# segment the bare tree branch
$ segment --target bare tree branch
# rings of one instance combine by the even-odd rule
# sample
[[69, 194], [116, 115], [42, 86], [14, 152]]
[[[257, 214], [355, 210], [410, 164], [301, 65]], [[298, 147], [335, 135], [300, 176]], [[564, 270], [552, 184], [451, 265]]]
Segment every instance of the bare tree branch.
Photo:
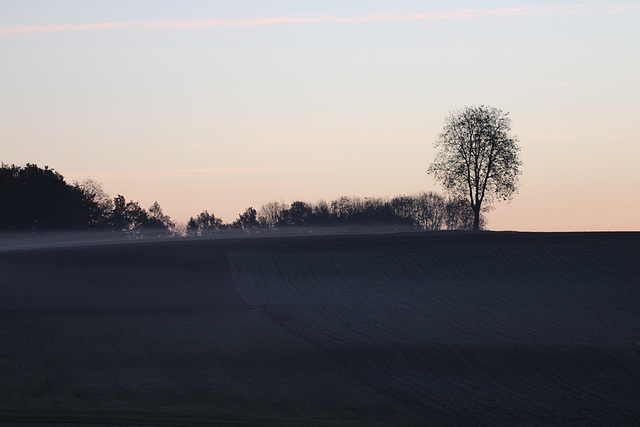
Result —
[[445, 117], [443, 130], [434, 143], [438, 153], [427, 170], [455, 197], [467, 197], [475, 216], [473, 229], [479, 229], [482, 204], [500, 200], [509, 200], [517, 189], [521, 163], [518, 157], [519, 149], [517, 137], [510, 135], [511, 123], [508, 113], [494, 107], [480, 105], [469, 107], [459, 110], [454, 110]]

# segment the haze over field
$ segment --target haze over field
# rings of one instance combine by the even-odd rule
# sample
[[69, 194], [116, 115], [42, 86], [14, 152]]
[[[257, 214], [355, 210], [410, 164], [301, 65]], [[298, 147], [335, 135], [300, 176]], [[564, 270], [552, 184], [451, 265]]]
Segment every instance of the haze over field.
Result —
[[488, 227], [495, 230], [636, 230], [640, 210], [639, 123], [640, 75], [640, 5], [631, 1], [516, 1], [349, 1], [126, 2], [122, 1], [87, 2], [66, 0], [58, 2], [21, 1], [0, 3], [0, 79], [0, 146], [2, 163], [49, 165], [70, 179], [96, 178], [112, 196], [122, 194], [146, 207], [157, 200], [170, 217], [182, 223], [205, 209], [231, 223], [248, 205], [259, 209], [264, 202], [332, 200], [340, 196], [389, 196], [441, 189], [425, 171], [434, 156], [433, 145], [448, 111], [467, 105], [489, 104], [511, 113], [514, 133], [521, 140], [523, 168], [519, 195], [487, 214]]

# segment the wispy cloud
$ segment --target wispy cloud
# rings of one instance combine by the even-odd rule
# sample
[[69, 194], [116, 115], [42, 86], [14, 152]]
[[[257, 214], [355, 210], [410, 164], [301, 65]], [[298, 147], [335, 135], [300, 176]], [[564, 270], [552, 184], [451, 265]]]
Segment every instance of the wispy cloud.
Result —
[[606, 9], [605, 12], [608, 13], [623, 13], [628, 11], [640, 7], [637, 5], [632, 5], [626, 4], [628, 5], [622, 5], [612, 6]]
[[131, 26], [135, 21], [129, 22], [112, 22], [83, 24], [62, 24], [46, 25], [24, 26], [16, 26], [0, 27], [0, 34], [15, 33], [27, 33], [50, 32], [69, 31], [92, 30], [96, 30]]
[[491, 16], [524, 16], [566, 13], [623, 13], [640, 6], [631, 4], [621, 4], [615, 5], [609, 4], [589, 5], [583, 5], [503, 8], [487, 9], [464, 9], [426, 12], [404, 15], [385, 13], [352, 17], [332, 15], [314, 16], [292, 16], [270, 17], [250, 19], [212, 19], [188, 21], [173, 20], [147, 21], [142, 20], [132, 21], [94, 23], [84, 24], [65, 24], [13, 26], [0, 26], [0, 34], [31, 33], [100, 30], [117, 28], [180, 29], [211, 27], [245, 27], [295, 23], [324, 23], [328, 22], [349, 24], [360, 23], [408, 22], [413, 21], [467, 19]]

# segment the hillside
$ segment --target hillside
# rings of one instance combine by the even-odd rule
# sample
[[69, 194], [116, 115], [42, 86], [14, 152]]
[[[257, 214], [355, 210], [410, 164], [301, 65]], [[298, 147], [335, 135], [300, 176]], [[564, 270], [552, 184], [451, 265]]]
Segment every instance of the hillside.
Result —
[[640, 233], [416, 233], [182, 240], [36, 248], [0, 251], [0, 293], [0, 376], [5, 379], [0, 402], [0, 421], [58, 422], [171, 425], [301, 425], [519, 424], [630, 425], [640, 417], [640, 314]]

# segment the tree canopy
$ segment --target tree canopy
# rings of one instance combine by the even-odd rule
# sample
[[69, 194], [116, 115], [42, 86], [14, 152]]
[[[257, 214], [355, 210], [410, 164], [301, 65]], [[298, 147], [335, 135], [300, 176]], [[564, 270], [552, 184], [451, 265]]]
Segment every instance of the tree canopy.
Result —
[[41, 168], [34, 164], [28, 164], [23, 167], [2, 164], [0, 171], [0, 229], [7, 231], [28, 231], [66, 229], [82, 229], [89, 223], [90, 214], [85, 208], [85, 202], [82, 191], [78, 188], [67, 184], [62, 176], [54, 170], [47, 167]]
[[484, 201], [488, 204], [497, 200], [509, 200], [517, 189], [521, 163], [518, 156], [520, 149], [517, 137], [511, 135], [511, 122], [508, 114], [497, 108], [481, 105], [454, 110], [446, 116], [442, 133], [437, 138], [435, 146], [438, 151], [428, 170], [450, 193], [457, 197], [463, 197], [469, 200], [474, 216], [473, 229], [480, 229], [481, 221], [480, 214]]
[[29, 231], [34, 232], [60, 230], [99, 230], [124, 232], [130, 235], [140, 235], [146, 233], [164, 235], [174, 228], [174, 224], [168, 216], [164, 215], [159, 204], [155, 202], [147, 211], [135, 201], [128, 201], [121, 194], [112, 199], [104, 192], [100, 183], [90, 179], [68, 185], [62, 175], [46, 166], [41, 168], [34, 164], [28, 164], [24, 167], [2, 164], [0, 168], [0, 231]]
[[187, 233], [191, 235], [200, 235], [210, 233], [210, 232], [219, 230], [223, 225], [222, 219], [215, 217], [214, 213], [210, 214], [207, 210], [205, 210], [195, 217], [191, 217], [187, 225]]

